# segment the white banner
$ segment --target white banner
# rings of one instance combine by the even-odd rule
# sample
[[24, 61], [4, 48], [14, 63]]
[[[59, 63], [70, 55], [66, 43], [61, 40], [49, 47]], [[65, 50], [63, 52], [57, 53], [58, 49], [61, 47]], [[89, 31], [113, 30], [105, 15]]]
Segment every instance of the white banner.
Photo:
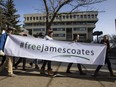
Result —
[[38, 38], [22, 36], [14, 35], [10, 35], [7, 39], [5, 46], [5, 47], [4, 51], [6, 55], [19, 57], [23, 57], [33, 59], [52, 60], [51, 61], [67, 62], [74, 63], [88, 64], [103, 65], [104, 63], [106, 51], [106, 46], [101, 44], [84, 43], [74, 43], [66, 41], [47, 40]]

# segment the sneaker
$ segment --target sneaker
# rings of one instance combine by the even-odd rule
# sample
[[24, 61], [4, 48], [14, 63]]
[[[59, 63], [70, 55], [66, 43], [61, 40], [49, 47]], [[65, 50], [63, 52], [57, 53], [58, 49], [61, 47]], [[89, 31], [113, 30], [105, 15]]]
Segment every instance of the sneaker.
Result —
[[73, 73], [68, 70], [65, 72], [68, 73], [72, 74]]
[[48, 76], [53, 76], [54, 74], [52, 70], [48, 70]]
[[95, 77], [99, 75], [97, 74], [92, 74], [91, 76]]
[[112, 77], [116, 77], [116, 75], [112, 74], [109, 75]]
[[14, 74], [8, 74], [9, 77], [16, 77], [16, 75]]
[[3, 56], [6, 54], [1, 50], [0, 51], [0, 55]]

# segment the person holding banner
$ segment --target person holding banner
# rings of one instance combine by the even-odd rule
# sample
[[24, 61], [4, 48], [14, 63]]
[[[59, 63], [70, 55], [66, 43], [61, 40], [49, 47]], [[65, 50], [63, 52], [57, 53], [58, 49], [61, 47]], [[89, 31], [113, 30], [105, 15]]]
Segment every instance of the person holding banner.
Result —
[[[53, 74], [51, 66], [51, 61], [45, 60], [43, 62], [42, 68], [41, 66], [40, 74], [45, 74], [45, 69], [46, 63], [48, 67], [47, 71], [49, 76], [52, 76]], [[53, 32], [50, 28], [50, 30], [48, 30], [48, 35], [45, 36], [45, 39], [48, 40], [53, 40], [52, 35], [53, 37]]]
[[[20, 57], [18, 61], [14, 64], [15, 69], [18, 69], [18, 67], [17, 67], [19, 63], [23, 62], [23, 70], [27, 70], [25, 69], [26, 63], [26, 58], [22, 58]], [[22, 34], [22, 36], [27, 36], [27, 34]]]
[[[81, 66], [81, 64], [77, 64], [78, 69], [80, 73], [80, 75], [85, 75], [87, 74], [83, 72]], [[73, 63], [69, 63], [66, 71], [67, 73], [71, 73], [70, 70], [71, 67]], [[74, 36], [73, 42], [78, 42], [79, 39], [79, 35], [78, 34]]]
[[[107, 46], [106, 53], [105, 64], [107, 64], [108, 69], [110, 73], [110, 76], [115, 76], [113, 73], [112, 66], [111, 68], [111, 63], [109, 59], [108, 54], [110, 50], [110, 44], [108, 38], [107, 34], [106, 36], [105, 34], [102, 40], [101, 39], [101, 44], [105, 44]], [[102, 65], [98, 65], [98, 66], [95, 71], [93, 75], [91, 76], [97, 76], [100, 69], [101, 69]]]
[[6, 59], [5, 53], [3, 52], [4, 48], [4, 44], [5, 44], [4, 38], [6, 38], [5, 32], [6, 34], [6, 29], [3, 29], [2, 32], [2, 34], [0, 38], [0, 56], [2, 56], [2, 61], [0, 65], [1, 67], [4, 63], [4, 62]]
[[[8, 67], [7, 65], [8, 70], [7, 68], [8, 72], [8, 76], [13, 77], [17, 75], [13, 74], [13, 58], [10, 56], [6, 56], [6, 60]], [[13, 34], [13, 30], [15, 30], [15, 28], [11, 27], [9, 27], [3, 35], [2, 33], [1, 41], [0, 45], [3, 50], [4, 48], [4, 47], [7, 37], [9, 34]], [[0, 48], [0, 50], [1, 50], [1, 49]], [[4, 53], [4, 55], [5, 55], [5, 54]]]

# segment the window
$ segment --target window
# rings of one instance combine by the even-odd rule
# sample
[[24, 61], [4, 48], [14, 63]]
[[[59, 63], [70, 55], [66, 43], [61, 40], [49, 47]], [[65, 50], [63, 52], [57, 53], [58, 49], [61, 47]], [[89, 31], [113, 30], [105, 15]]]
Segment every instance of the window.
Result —
[[34, 28], [33, 31], [37, 32], [38, 31], [45, 31], [45, 28]]
[[91, 15], [91, 18], [94, 18], [94, 15]]
[[40, 21], [42, 19], [40, 16]]
[[86, 28], [82, 27], [78, 30], [82, 31], [86, 31]]
[[97, 14], [95, 14], [96, 19], [97, 18]]
[[88, 18], [90, 18], [90, 15], [88, 15]]
[[27, 22], [29, 19], [29, 17], [27, 17]]
[[65, 15], [63, 15], [63, 19], [65, 19]]
[[36, 31], [41, 31], [41, 28], [34, 28], [33, 31], [38, 32]]
[[45, 20], [46, 16], [43, 16], [43, 20]]
[[66, 25], [72, 25], [74, 23], [72, 22], [66, 22]]
[[35, 20], [35, 17], [33, 17], [33, 20]]
[[60, 19], [63, 17], [60, 15], [59, 18]]
[[65, 34], [54, 34], [54, 37], [65, 37]]
[[69, 17], [67, 14], [66, 16], [67, 20]]
[[26, 23], [25, 26], [32, 26], [32, 23]]
[[76, 18], [76, 15], [73, 15], [73, 18]]
[[56, 16], [56, 19], [58, 19], [58, 16]]
[[70, 15], [70, 19], [72, 19], [72, 15]]
[[77, 18], [80, 18], [79, 14], [78, 16], [77, 14]]
[[32, 20], [32, 17], [30, 17], [30, 20]]
[[79, 16], [82, 18], [83, 18], [83, 15]]
[[84, 15], [84, 18], [87, 18], [87, 15]]
[[45, 31], [45, 28], [41, 28], [41, 31]]
[[38, 20], [38, 17], [36, 17], [36, 20]]
[[65, 28], [53, 28], [53, 31], [65, 31]]
[[80, 28], [75, 28], [72, 30], [77, 31], [86, 31], [86, 28], [82, 27]]
[[79, 34], [80, 41], [82, 41], [86, 40], [86, 34]]
[[53, 28], [53, 31], [57, 31], [57, 28]]
[[49, 19], [51, 19], [51, 16], [49, 16]]

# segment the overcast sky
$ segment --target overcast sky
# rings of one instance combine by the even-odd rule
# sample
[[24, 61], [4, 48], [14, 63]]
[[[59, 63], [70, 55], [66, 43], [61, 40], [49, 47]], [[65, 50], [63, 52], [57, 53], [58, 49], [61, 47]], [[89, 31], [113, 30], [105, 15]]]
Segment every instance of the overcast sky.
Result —
[[[116, 7], [116, 0], [107, 0], [107, 1], [97, 4], [93, 5], [92, 7], [94, 6], [93, 10], [94, 8], [94, 10], [98, 10], [100, 11], [98, 15], [98, 19], [100, 20], [96, 23], [96, 29], [95, 27], [94, 31], [103, 31], [103, 34], [116, 34], [115, 25], [116, 13], [116, 9], [115, 11]], [[41, 7], [39, 3], [40, 3], [39, 0], [14, 0], [14, 2], [15, 6], [18, 11], [18, 15], [19, 14], [21, 15], [20, 20], [22, 24], [24, 20], [23, 15], [26, 14], [33, 13], [37, 13], [40, 11], [36, 9], [41, 9]]]

